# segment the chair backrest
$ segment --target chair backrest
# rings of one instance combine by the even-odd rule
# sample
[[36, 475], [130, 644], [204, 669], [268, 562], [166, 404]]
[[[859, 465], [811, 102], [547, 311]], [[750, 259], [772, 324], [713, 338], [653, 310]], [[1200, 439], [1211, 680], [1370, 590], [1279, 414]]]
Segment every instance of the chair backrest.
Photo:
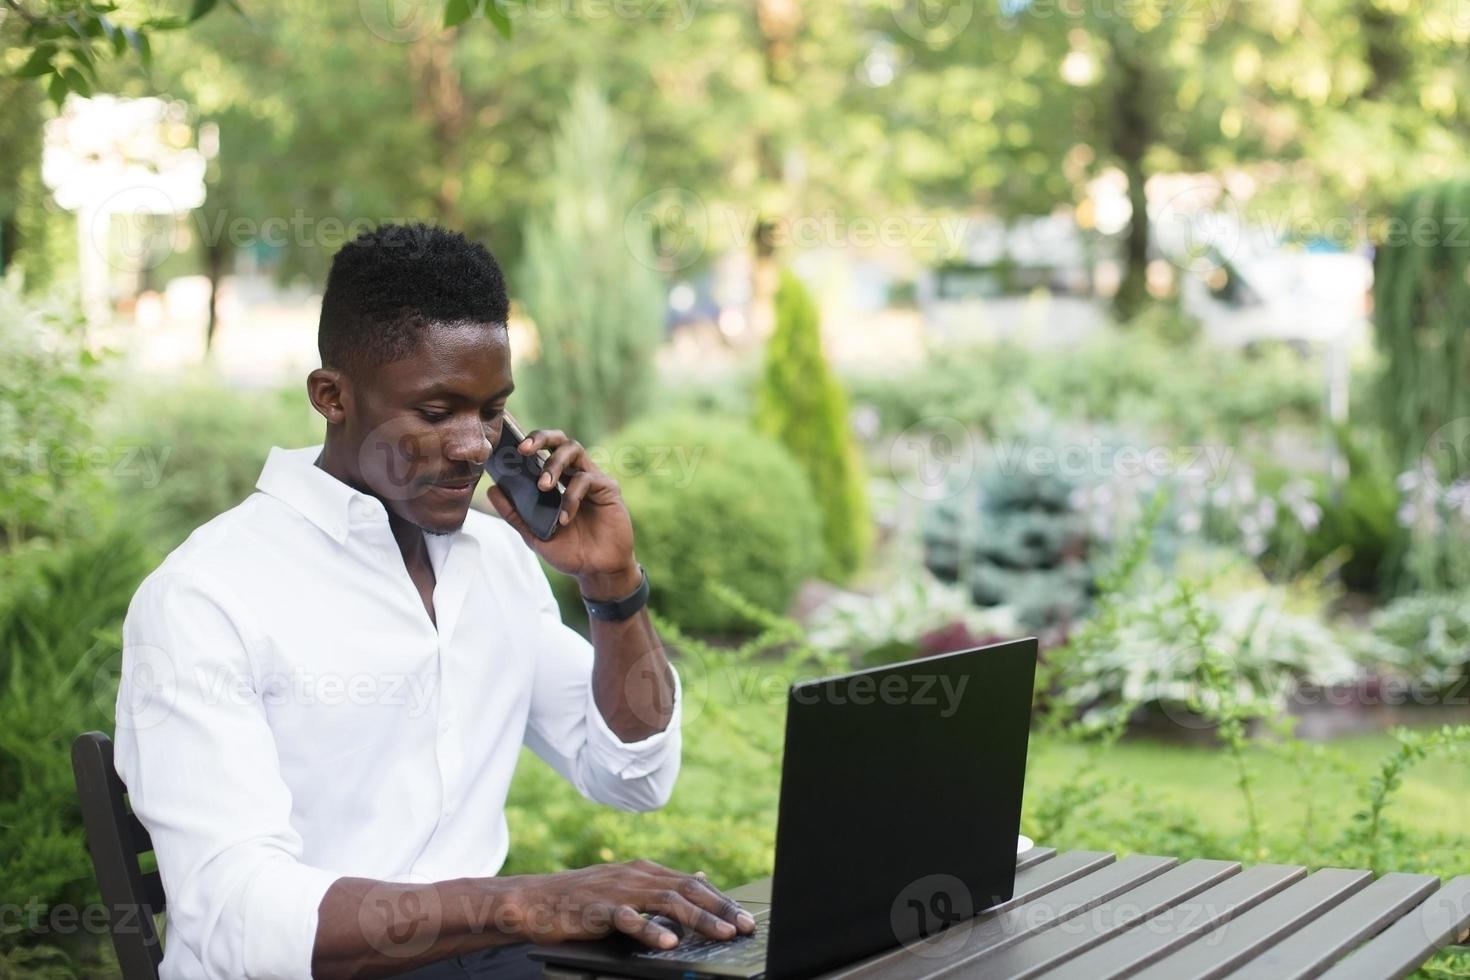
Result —
[[114, 767], [113, 743], [105, 733], [93, 731], [79, 735], [72, 744], [72, 762], [88, 847], [102, 899], [108, 911], [110, 933], [124, 980], [156, 980], [163, 951], [153, 917], [165, 909], [165, 896], [158, 871], [142, 872], [138, 858], [154, 849], [144, 827], [125, 802], [126, 789]]

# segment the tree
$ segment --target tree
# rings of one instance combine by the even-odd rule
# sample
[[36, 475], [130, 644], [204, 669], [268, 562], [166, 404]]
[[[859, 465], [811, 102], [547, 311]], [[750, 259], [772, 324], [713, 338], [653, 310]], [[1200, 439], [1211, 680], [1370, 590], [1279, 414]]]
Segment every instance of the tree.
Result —
[[[107, 59], [119, 60], [131, 55], [146, 69], [151, 62], [151, 33], [181, 29], [200, 19], [218, 5], [219, 0], [194, 0], [187, 16], [155, 16], [146, 3], [100, 2], [93, 0], [45, 0], [39, 4], [24, 0], [0, 0], [0, 32], [20, 35], [14, 40], [7, 38], [7, 49], [24, 56], [14, 74], [19, 77], [35, 78], [44, 83], [49, 97], [59, 107], [69, 92], [88, 97], [100, 83], [99, 64]], [[242, 12], [235, 0], [225, 0], [238, 14]]]
[[783, 444], [802, 466], [816, 496], [821, 513], [825, 557], [822, 573], [837, 583], [845, 580], [861, 567], [871, 546], [872, 532], [861, 461], [849, 425], [847, 399], [822, 353], [819, 310], [801, 281], [788, 270], [783, 270], [776, 296], [776, 326], [766, 346], [764, 370], [757, 397], [756, 428]]
[[526, 382], [517, 388], [537, 423], [564, 427], [586, 443], [596, 442], [625, 424], [646, 407], [652, 392], [655, 349], [663, 333], [664, 292], [651, 255], [636, 236], [624, 243], [623, 221], [636, 201], [638, 174], [636, 161], [629, 152], [629, 135], [596, 87], [585, 79], [573, 89], [568, 110], [552, 145], [551, 204], [527, 220], [523, 261], [513, 285], [537, 327], [539, 354], [522, 372]]
[[[1401, 465], [1412, 466], [1424, 455], [1448, 453], [1453, 456], [1452, 474], [1436, 473], [1436, 477], [1462, 478], [1467, 464], [1464, 420], [1470, 416], [1470, 255], [1466, 255], [1470, 225], [1470, 181], [1460, 180], [1425, 187], [1406, 195], [1394, 213], [1387, 238], [1380, 246], [1376, 262], [1374, 323], [1377, 343], [1385, 358], [1376, 392], [1379, 414], [1391, 444], [1399, 449]], [[1441, 445], [1431, 445], [1432, 437], [1459, 420], [1461, 428]]]

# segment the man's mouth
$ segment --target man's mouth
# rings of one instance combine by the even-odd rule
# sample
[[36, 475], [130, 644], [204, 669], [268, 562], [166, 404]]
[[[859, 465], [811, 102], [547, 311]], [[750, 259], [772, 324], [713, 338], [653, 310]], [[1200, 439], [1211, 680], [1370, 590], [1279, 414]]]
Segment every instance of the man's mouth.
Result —
[[472, 474], [434, 481], [429, 484], [429, 489], [436, 491], [443, 495], [453, 497], [466, 497], [470, 495], [480, 478], [481, 472], [477, 471]]

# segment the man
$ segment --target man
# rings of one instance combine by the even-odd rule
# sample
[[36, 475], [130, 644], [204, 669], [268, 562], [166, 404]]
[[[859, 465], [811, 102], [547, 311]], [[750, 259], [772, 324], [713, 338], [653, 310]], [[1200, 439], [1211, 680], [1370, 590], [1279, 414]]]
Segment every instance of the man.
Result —
[[[751, 918], [704, 879], [640, 861], [537, 876], [496, 878], [509, 846], [503, 807], [521, 745], [528, 745], [590, 799], [633, 811], [656, 809], [669, 799], [679, 766], [680, 688], [641, 602], [648, 592], [619, 488], [576, 441], [554, 429], [531, 432], [518, 451], [550, 450], [544, 481], [566, 485], [562, 524], [549, 542], [533, 537], [498, 487], [487, 494], [501, 521], [469, 509], [513, 388], [505, 287], [497, 263], [483, 247], [440, 228], [389, 225], [358, 237], [333, 258], [318, 327], [322, 367], [308, 375], [307, 395], [327, 424], [322, 447], [270, 453], [254, 495], [193, 533], [141, 586], [128, 612], [117, 718], [116, 766], [155, 845], [168, 904], [163, 977], [530, 976], [541, 972], [524, 955], [530, 944], [625, 933], [651, 946], [673, 946], [675, 933], [640, 913], [656, 912], [714, 938], [753, 930]], [[577, 581], [588, 603], [615, 602], [592, 619], [590, 643], [563, 624], [536, 555]]]

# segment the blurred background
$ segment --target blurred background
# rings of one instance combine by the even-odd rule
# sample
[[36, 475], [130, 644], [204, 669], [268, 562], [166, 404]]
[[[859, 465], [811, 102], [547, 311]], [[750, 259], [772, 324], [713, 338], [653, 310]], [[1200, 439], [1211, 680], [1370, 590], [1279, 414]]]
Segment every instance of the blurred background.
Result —
[[[1463, 822], [1470, 727], [1470, 0], [118, 0], [0, 0], [0, 976], [114, 976], [73, 792], [66, 746], [78, 731], [112, 728], [122, 618], [137, 583], [191, 530], [250, 494], [268, 448], [320, 442], [323, 427], [304, 399], [324, 275], [337, 247], [380, 221], [437, 221], [485, 242], [508, 271], [518, 414], [526, 423], [566, 428], [622, 483], [654, 590], [653, 609], [686, 690], [684, 776], [669, 808], [637, 817], [592, 807], [528, 754], [512, 797], [510, 874], [645, 857], [735, 883], [770, 872], [785, 685], [791, 680], [1035, 633], [1044, 641], [1023, 830], [1047, 845], [1454, 874], [1470, 872]], [[552, 574], [568, 621], [585, 627], [573, 584]], [[1470, 964], [1445, 954], [1423, 976], [1465, 976]]]

